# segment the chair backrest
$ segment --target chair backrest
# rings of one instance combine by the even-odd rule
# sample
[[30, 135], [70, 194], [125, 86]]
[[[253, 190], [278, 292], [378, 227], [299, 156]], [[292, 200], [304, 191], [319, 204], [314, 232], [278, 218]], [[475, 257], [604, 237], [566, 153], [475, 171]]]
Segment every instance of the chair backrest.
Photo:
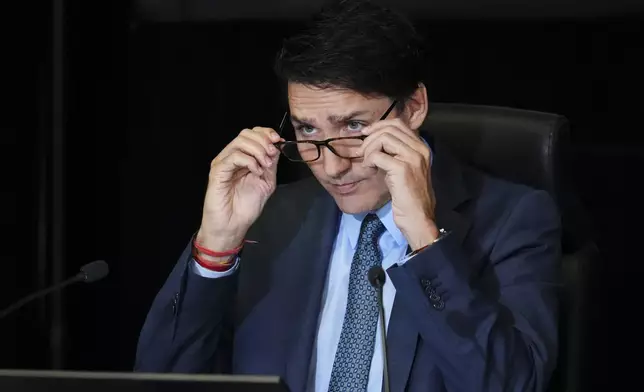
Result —
[[571, 252], [582, 247], [590, 239], [594, 238], [589, 219], [570, 185], [568, 168], [565, 164], [570, 155], [569, 132], [569, 121], [561, 115], [519, 109], [489, 106], [452, 103], [431, 103], [428, 116], [422, 128], [431, 134], [433, 138], [445, 145], [462, 161], [494, 176], [548, 191], [559, 206], [562, 217], [564, 234], [563, 245], [566, 251]]
[[580, 391], [580, 371], [582, 331], [584, 315], [582, 311], [585, 307], [586, 283], [589, 273], [589, 265], [597, 255], [589, 230], [588, 219], [567, 184], [563, 157], [568, 153], [569, 124], [566, 118], [560, 115], [518, 109], [464, 104], [432, 103], [430, 107], [428, 116], [422, 128], [464, 162], [494, 176], [548, 191], [559, 206], [563, 224], [562, 244], [564, 252], [563, 271], [565, 287], [562, 299], [562, 309], [559, 366], [553, 377], [550, 391]]

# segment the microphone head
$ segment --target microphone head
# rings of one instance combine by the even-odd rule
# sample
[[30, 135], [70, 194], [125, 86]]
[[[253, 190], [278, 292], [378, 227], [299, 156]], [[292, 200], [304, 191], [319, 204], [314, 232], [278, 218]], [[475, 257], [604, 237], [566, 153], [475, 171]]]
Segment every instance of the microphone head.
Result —
[[374, 266], [369, 269], [368, 274], [368, 279], [371, 285], [375, 288], [379, 288], [384, 286], [386, 280], [386, 276], [385, 272], [381, 266]]
[[101, 260], [96, 260], [85, 265], [81, 267], [81, 271], [78, 275], [82, 282], [89, 283], [102, 279], [108, 275], [109, 271], [108, 265], [105, 261]]

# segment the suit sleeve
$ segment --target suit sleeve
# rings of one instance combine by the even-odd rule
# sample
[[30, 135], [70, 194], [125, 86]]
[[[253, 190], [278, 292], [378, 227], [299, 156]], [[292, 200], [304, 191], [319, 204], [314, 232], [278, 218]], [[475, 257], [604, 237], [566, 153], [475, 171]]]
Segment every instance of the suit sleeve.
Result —
[[188, 246], [153, 302], [140, 334], [135, 361], [135, 371], [149, 372], [210, 373], [217, 370], [227, 354], [225, 348], [229, 338], [227, 322], [236, 283], [237, 272], [216, 279], [200, 276], [192, 271], [190, 246]]
[[471, 260], [476, 260], [471, 251], [465, 251], [455, 235], [449, 235], [412, 259], [402, 267], [393, 268], [388, 272], [407, 309], [418, 317], [421, 337], [438, 357], [437, 363], [442, 372], [448, 390], [461, 392], [484, 391], [544, 391], [556, 363], [557, 343], [557, 300], [560, 278], [560, 222], [555, 205], [545, 192], [534, 191], [523, 196], [502, 222], [487, 258], [490, 264], [473, 267]]

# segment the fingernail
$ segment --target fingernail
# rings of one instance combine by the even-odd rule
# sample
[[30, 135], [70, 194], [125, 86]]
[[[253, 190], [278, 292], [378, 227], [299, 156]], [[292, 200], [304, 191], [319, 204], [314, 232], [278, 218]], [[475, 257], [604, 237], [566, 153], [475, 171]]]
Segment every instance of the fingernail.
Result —
[[269, 152], [274, 153], [276, 153], [278, 150], [274, 147], [276, 146], [270, 145], [269, 148]]

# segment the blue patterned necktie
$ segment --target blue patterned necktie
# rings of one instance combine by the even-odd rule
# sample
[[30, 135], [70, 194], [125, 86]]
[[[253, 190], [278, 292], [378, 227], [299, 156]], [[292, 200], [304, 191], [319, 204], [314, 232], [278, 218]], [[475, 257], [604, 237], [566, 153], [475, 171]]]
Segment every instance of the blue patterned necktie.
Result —
[[347, 306], [340, 337], [333, 365], [328, 392], [349, 392], [366, 391], [374, 348], [379, 313], [376, 290], [370, 285], [367, 277], [370, 267], [382, 264], [382, 255], [378, 245], [379, 237], [385, 232], [385, 227], [376, 215], [370, 214], [364, 218], [361, 227], [358, 243], [351, 266], [349, 280]]

